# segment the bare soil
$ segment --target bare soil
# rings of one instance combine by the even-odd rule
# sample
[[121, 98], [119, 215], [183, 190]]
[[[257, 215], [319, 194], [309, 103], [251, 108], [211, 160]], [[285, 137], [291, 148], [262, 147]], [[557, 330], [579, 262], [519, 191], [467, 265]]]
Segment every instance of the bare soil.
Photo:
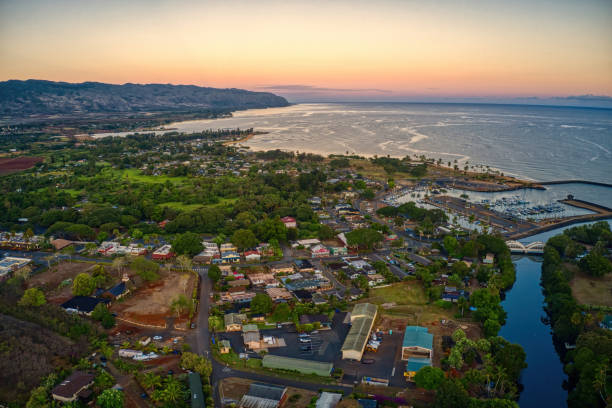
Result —
[[52, 267], [41, 273], [32, 276], [27, 282], [28, 288], [35, 287], [41, 288], [45, 292], [47, 299], [50, 303], [60, 304], [68, 300], [72, 297], [71, 289], [73, 285], [67, 285], [60, 288], [60, 284], [67, 279], [73, 279], [79, 274], [84, 272], [88, 273], [94, 268], [95, 264], [74, 261], [72, 262], [63, 262]]
[[[136, 290], [120, 301], [114, 303], [111, 307], [111, 311], [117, 313], [118, 317], [126, 319], [140, 324], [162, 326], [166, 324], [166, 318], [171, 317], [170, 303], [175, 299], [182, 294], [190, 300], [196, 281], [195, 275], [190, 273], [170, 272], [163, 270], [159, 280], [148, 284]], [[182, 316], [175, 320], [175, 324], [184, 324], [187, 320], [187, 316]]]
[[38, 163], [43, 161], [43, 157], [18, 157], [16, 158], [0, 158], [0, 174], [7, 174], [24, 170], [34, 167]]

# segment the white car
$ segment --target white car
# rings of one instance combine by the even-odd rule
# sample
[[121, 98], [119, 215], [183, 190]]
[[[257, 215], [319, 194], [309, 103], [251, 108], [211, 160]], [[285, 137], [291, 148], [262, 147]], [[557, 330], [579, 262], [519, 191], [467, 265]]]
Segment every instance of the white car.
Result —
[[153, 340], [160, 341], [158, 340], [162, 340], [162, 336], [157, 335], [153, 337]]

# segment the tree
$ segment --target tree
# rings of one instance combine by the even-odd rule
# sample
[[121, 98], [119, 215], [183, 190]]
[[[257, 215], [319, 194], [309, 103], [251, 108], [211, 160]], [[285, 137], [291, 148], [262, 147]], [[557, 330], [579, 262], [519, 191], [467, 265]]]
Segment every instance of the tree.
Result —
[[75, 278], [73, 282], [72, 293], [76, 296], [87, 296], [91, 295], [95, 288], [95, 281], [92, 276], [86, 273], [79, 273]]
[[156, 389], [156, 388], [161, 386], [162, 384], [162, 380], [161, 376], [154, 373], [154, 372], [150, 372], [145, 374], [142, 380], [142, 385], [147, 389]]
[[119, 276], [122, 273], [123, 269], [127, 263], [127, 259], [124, 257], [118, 257], [114, 259], [113, 258], [112, 267], [112, 268], [116, 270]]
[[379, 232], [371, 228], [360, 228], [349, 232], [345, 234], [348, 242], [349, 246], [358, 246], [365, 247], [370, 249], [377, 243], [383, 241], [383, 235]]
[[436, 408], [467, 408], [469, 405], [470, 399], [466, 391], [459, 382], [449, 379], [444, 379], [439, 386], [437, 390], [433, 407]]
[[172, 377], [168, 377], [164, 385], [163, 389], [159, 390], [155, 394], [159, 395], [161, 401], [171, 406], [175, 406], [185, 398], [186, 394], [185, 390], [182, 384]]
[[143, 257], [136, 257], [131, 261], [131, 266], [142, 279], [149, 282], [157, 280], [159, 277], [158, 273], [160, 266], [155, 262], [147, 259]]
[[208, 269], [208, 275], [214, 285], [218, 282], [221, 277], [221, 271], [218, 265], [211, 265]]
[[446, 235], [443, 240], [443, 245], [445, 250], [446, 250], [450, 257], [454, 257], [456, 255], [456, 251], [458, 247], [458, 243], [456, 239], [452, 236], [450, 235]]
[[177, 317], [180, 317], [180, 315], [191, 311], [192, 309], [192, 303], [187, 299], [185, 295], [181, 294], [172, 301], [170, 307], [172, 312], [177, 314]]
[[259, 314], [268, 314], [272, 309], [273, 304], [271, 298], [267, 294], [261, 293], [257, 293], [251, 302], [251, 312]]
[[91, 317], [96, 320], [100, 321], [105, 329], [109, 329], [115, 325], [115, 318], [108, 309], [106, 305], [102, 303], [97, 304], [92, 312]]
[[291, 310], [290, 306], [286, 303], [279, 303], [275, 308], [272, 314], [272, 318], [277, 322], [285, 322], [289, 320], [291, 315]]
[[47, 302], [44, 293], [40, 289], [36, 288], [30, 288], [25, 291], [22, 297], [19, 302], [19, 305], [22, 306], [38, 307], [43, 305]]
[[415, 382], [418, 387], [423, 388], [430, 390], [437, 389], [444, 379], [445, 377], [444, 372], [440, 368], [428, 366], [424, 366], [418, 371], [415, 376]]
[[230, 240], [238, 249], [242, 250], [253, 247], [257, 245], [259, 241], [253, 232], [253, 231], [246, 229], [240, 229], [235, 231]]
[[176, 254], [194, 256], [201, 252], [203, 248], [200, 237], [199, 235], [191, 232], [186, 232], [177, 236], [172, 243], [173, 250]]
[[183, 272], [185, 272], [192, 269], [192, 262], [190, 258], [184, 255], [179, 255], [176, 260], [180, 268]]
[[96, 402], [102, 408], [123, 408], [124, 404], [124, 397], [122, 392], [116, 389], [106, 389], [101, 393]]

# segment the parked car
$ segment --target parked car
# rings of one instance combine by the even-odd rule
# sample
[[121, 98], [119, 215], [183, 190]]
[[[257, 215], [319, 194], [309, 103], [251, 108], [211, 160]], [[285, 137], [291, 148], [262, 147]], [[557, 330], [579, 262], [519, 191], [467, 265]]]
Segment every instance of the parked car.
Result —
[[162, 340], [162, 336], [158, 335], [157, 335], [153, 337], [153, 340], [160, 341], [158, 340]]
[[306, 345], [308, 346], [302, 346], [299, 348], [303, 351], [311, 351], [312, 349], [310, 345]]
[[196, 327], [196, 323], [191, 323], [191, 329], [195, 329]]
[[303, 343], [310, 343], [311, 341], [311, 339], [309, 338], [299, 338], [299, 341]]
[[375, 360], [373, 359], [362, 359], [361, 362], [363, 364], [371, 364], [375, 363]]

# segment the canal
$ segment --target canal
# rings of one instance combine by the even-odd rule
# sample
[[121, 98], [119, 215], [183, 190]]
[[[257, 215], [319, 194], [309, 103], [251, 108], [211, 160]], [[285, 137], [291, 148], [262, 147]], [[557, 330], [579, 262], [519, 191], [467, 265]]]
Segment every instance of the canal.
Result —
[[[508, 291], [502, 305], [507, 313], [506, 323], [502, 328], [499, 334], [510, 342], [520, 344], [526, 352], [528, 367], [522, 371], [522, 382], [524, 389], [520, 396], [519, 402], [520, 408], [566, 407], [567, 392], [562, 388], [563, 381], [567, 378], [563, 370], [563, 366], [553, 344], [551, 329], [549, 325], [543, 323], [541, 318], [546, 316], [544, 309], [544, 297], [540, 283], [542, 258], [537, 256], [512, 256], [516, 269], [516, 281], [512, 289]], [[589, 223], [582, 223], [538, 234], [521, 240], [524, 244], [536, 241], [546, 242], [546, 240], [568, 228]]]

